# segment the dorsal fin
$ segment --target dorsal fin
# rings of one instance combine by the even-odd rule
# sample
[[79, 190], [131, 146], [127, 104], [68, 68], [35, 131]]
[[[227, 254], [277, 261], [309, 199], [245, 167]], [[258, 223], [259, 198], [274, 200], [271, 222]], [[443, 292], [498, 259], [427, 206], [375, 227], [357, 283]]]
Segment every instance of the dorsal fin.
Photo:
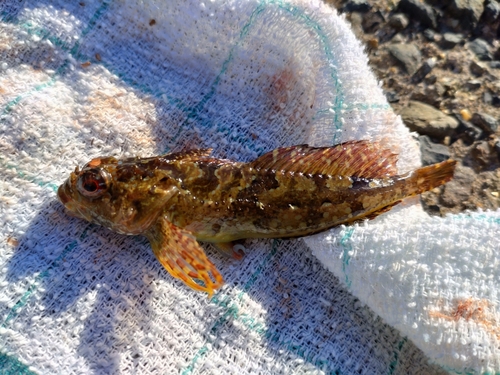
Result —
[[279, 148], [265, 154], [250, 163], [253, 168], [261, 170], [269, 170], [284, 171], [308, 174], [316, 174], [335, 175], [364, 178], [379, 178], [396, 175], [396, 168], [397, 156], [388, 149], [382, 148], [379, 143], [362, 140], [360, 141], [351, 141], [329, 147], [311, 147], [303, 145]]
[[160, 156], [166, 160], [171, 161], [185, 159], [183, 160], [195, 161], [201, 158], [210, 156], [212, 152], [213, 148], [208, 148], [204, 149], [196, 149], [164, 154]]

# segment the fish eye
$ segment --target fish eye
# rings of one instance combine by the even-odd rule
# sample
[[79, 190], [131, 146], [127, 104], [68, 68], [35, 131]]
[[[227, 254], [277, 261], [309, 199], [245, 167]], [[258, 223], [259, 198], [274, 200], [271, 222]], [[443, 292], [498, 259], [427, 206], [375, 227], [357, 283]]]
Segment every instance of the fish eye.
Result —
[[101, 196], [108, 190], [110, 181], [108, 173], [104, 170], [100, 169], [89, 169], [87, 170], [83, 170], [81, 174], [79, 175], [77, 183], [77, 190], [84, 196], [90, 198], [96, 198]]

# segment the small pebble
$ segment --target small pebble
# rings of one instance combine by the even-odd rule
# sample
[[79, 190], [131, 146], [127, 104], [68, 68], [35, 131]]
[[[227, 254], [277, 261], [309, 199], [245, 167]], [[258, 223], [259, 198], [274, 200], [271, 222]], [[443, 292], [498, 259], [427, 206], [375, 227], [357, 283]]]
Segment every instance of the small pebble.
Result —
[[426, 36], [424, 37], [430, 41], [436, 41], [436, 32], [434, 30], [430, 29], [427, 29], [423, 31], [423, 35]]
[[390, 92], [386, 92], [386, 95], [385, 93], [388, 102], [390, 103], [394, 103], [399, 102], [400, 99], [397, 93], [398, 92], [392, 91]]
[[500, 107], [500, 97], [497, 95], [492, 95], [492, 99], [491, 104], [496, 107]]
[[461, 43], [463, 40], [463, 35], [449, 32], [445, 33], [444, 33], [440, 43], [442, 49], [450, 49]]
[[496, 22], [500, 14], [500, 5], [497, 1], [493, 0], [489, 0], [484, 10], [484, 16], [485, 20], [487, 23], [491, 23]]
[[474, 91], [478, 90], [481, 86], [481, 81], [479, 80], [470, 80], [465, 83], [464, 88], [468, 91]]
[[490, 67], [494, 69], [500, 69], [500, 61], [491, 61], [489, 64]]
[[420, 68], [416, 71], [412, 77], [412, 82], [414, 83], [418, 83], [422, 81], [431, 71], [435, 65], [436, 63], [436, 59], [434, 58], [429, 58], [422, 64]]
[[478, 63], [474, 61], [472, 61], [469, 66], [471, 73], [478, 77], [482, 76], [486, 71], [487, 71], [485, 67]]
[[346, 12], [358, 12], [365, 13], [371, 10], [372, 6], [368, 0], [349, 0], [343, 7], [343, 11]]
[[469, 121], [472, 117], [472, 116], [471, 112], [467, 109], [462, 109], [461, 111], [460, 109], [460, 114], [465, 121]]
[[405, 14], [401, 13], [396, 13], [390, 17], [388, 22], [391, 27], [396, 31], [400, 31], [404, 29], [408, 26], [409, 22], [409, 21]]
[[488, 104], [486, 105], [491, 105], [493, 100], [492, 94], [490, 92], [486, 91], [483, 94], [483, 103]]
[[472, 117], [472, 123], [477, 126], [484, 130], [487, 134], [492, 134], [496, 132], [498, 128], [498, 123], [496, 119], [492, 116], [488, 114], [481, 112], [476, 112]]
[[434, 10], [431, 6], [420, 0], [401, 0], [398, 5], [399, 9], [409, 15], [413, 19], [428, 27], [437, 28], [437, 23], [436, 14]]
[[449, 159], [450, 155], [449, 151], [447, 147], [441, 144], [432, 142], [430, 138], [424, 135], [425, 136], [419, 136], [419, 140], [421, 155], [422, 165], [430, 165], [441, 162], [445, 160]]
[[468, 48], [475, 53], [478, 58], [483, 61], [490, 61], [493, 59], [490, 51], [490, 47], [488, 43], [483, 39], [479, 38], [477, 38], [468, 44]]
[[408, 73], [412, 75], [416, 72], [421, 63], [422, 56], [420, 51], [418, 47], [414, 44], [397, 43], [389, 45], [388, 49], [391, 55], [403, 65]]
[[456, 117], [460, 124], [458, 128], [457, 129], [457, 134], [461, 134], [465, 135], [466, 139], [467, 139], [472, 142], [480, 139], [483, 138], [483, 131], [479, 128], [473, 125], [471, 122], [463, 120], [462, 115], [455, 116]]

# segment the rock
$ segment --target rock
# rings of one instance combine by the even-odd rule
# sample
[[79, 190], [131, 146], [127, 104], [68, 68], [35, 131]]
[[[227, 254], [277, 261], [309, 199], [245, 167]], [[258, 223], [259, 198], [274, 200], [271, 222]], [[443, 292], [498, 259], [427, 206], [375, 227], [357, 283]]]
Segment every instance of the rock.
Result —
[[467, 200], [470, 194], [471, 185], [474, 180], [474, 173], [472, 169], [468, 167], [458, 165], [455, 170], [454, 179], [449, 183], [445, 185], [444, 192], [442, 199], [443, 203], [448, 206], [452, 206], [459, 205], [463, 202]]
[[388, 22], [391, 27], [396, 31], [400, 31], [404, 29], [408, 26], [409, 22], [409, 21], [405, 14], [401, 13], [396, 13], [390, 17]]
[[351, 24], [351, 29], [352, 27], [353, 32], [357, 37], [361, 39], [364, 35], [365, 34], [362, 26], [363, 18], [362, 14], [358, 12], [354, 12], [348, 15], [348, 19]]
[[428, 58], [422, 65], [414, 74], [411, 79], [413, 83], [418, 83], [422, 81], [431, 71], [436, 64], [436, 59], [434, 58]]
[[466, 28], [470, 29], [476, 26], [483, 12], [484, 8], [484, 0], [452, 0], [448, 9], [451, 14], [457, 18], [461, 20], [461, 25]]
[[491, 153], [490, 147], [487, 141], [480, 141], [476, 142], [470, 152], [470, 157], [477, 163], [476, 167], [483, 168], [488, 167], [493, 161], [491, 156], [494, 156], [496, 160], [496, 156]]
[[448, 148], [444, 145], [437, 143], [432, 142], [428, 136], [423, 135], [418, 137], [419, 141], [421, 154], [422, 165], [429, 165], [441, 162], [445, 160], [449, 159], [450, 155]]
[[500, 69], [500, 61], [491, 61], [489, 64], [491, 68], [496, 69]]
[[429, 105], [415, 101], [410, 101], [408, 106], [402, 109], [400, 114], [402, 117], [406, 125], [411, 131], [415, 131], [422, 135], [426, 135], [438, 139], [443, 139], [445, 136], [453, 134], [455, 130], [459, 125], [459, 121], [453, 117], [446, 115], [437, 109]]
[[464, 88], [468, 91], [474, 91], [478, 90], [481, 86], [481, 83], [483, 83], [479, 80], [470, 80], [465, 83]]
[[423, 32], [423, 34], [427, 40], [434, 42], [437, 38], [436, 37], [436, 32], [434, 30], [430, 29], [425, 29]]
[[436, 15], [432, 7], [428, 5], [422, 1], [418, 0], [401, 0], [398, 7], [403, 12], [407, 14], [412, 18], [424, 25], [428, 27], [437, 28], [437, 22]]
[[400, 43], [396, 44], [393, 44], [388, 47], [388, 49], [392, 56], [398, 60], [405, 68], [410, 75], [414, 74], [421, 63], [421, 53], [417, 47], [413, 44], [407, 44]]
[[460, 136], [464, 136], [467, 141], [472, 142], [480, 139], [483, 138], [483, 131], [468, 121], [463, 119], [464, 118], [460, 115], [461, 116], [456, 116], [457, 120], [459, 123], [459, 125], [456, 131], [456, 133], [460, 135]]
[[475, 177], [474, 171], [469, 167], [458, 164], [455, 169], [454, 178], [444, 186], [444, 191], [441, 197], [441, 201], [444, 206], [451, 207], [460, 206], [468, 200], [471, 192], [471, 187]]
[[472, 116], [471, 112], [467, 109], [463, 109], [459, 111], [461, 118], [466, 121], [467, 121], [471, 120]]
[[500, 15], [500, 4], [496, 1], [494, 0], [490, 0], [486, 6], [483, 13], [485, 22], [490, 23], [492, 23], [496, 21]]
[[474, 61], [472, 61], [469, 66], [470, 72], [474, 75], [478, 77], [482, 76], [483, 74], [487, 72], [487, 69], [482, 65]]
[[483, 39], [479, 38], [476, 38], [476, 39], [469, 43], [468, 44], [468, 48], [475, 53], [478, 58], [483, 61], [489, 61], [493, 59], [492, 55], [490, 51], [490, 47], [488, 43]]
[[450, 79], [449, 77], [445, 77], [441, 80], [441, 84], [443, 85], [445, 91], [444, 92], [443, 96], [449, 97], [450, 98], [454, 98], [455, 94], [459, 87], [459, 85], [458, 81]]
[[498, 128], [498, 123], [496, 119], [494, 117], [482, 112], [478, 112], [473, 114], [473, 116], [471, 120], [473, 124], [479, 127], [483, 130], [488, 134], [492, 134], [496, 132]]
[[494, 94], [492, 96], [491, 106], [492, 105], [495, 107], [500, 107], [500, 97], [498, 95]]
[[349, 0], [342, 8], [344, 12], [358, 12], [365, 13], [371, 10], [372, 7], [368, 0]]
[[460, 24], [460, 22], [458, 19], [450, 18], [452, 17], [448, 17], [445, 19], [445, 23], [448, 28], [450, 28], [454, 30], [456, 30]]
[[463, 68], [463, 62], [460, 55], [461, 54], [450, 52], [447, 55], [446, 60], [444, 66], [447, 69], [452, 71], [457, 74], [462, 72]]
[[448, 33], [444, 33], [440, 43], [441, 48], [446, 49], [450, 49], [454, 47], [456, 45], [462, 43], [463, 39], [463, 35], [455, 33], [447, 32]]
[[400, 43], [404, 43], [405, 39], [399, 32], [392, 37], [391, 42], [395, 44]]
[[489, 91], [485, 91], [484, 93], [483, 91], [483, 103], [488, 104], [486, 105], [491, 105], [493, 100], [493, 96], [492, 95]]
[[425, 87], [423, 91], [419, 90], [414, 90], [410, 96], [410, 100], [424, 103], [434, 107], [439, 106], [442, 100], [442, 98], [446, 90], [442, 84], [438, 82], [433, 83], [435, 84], [431, 84]]
[[500, 60], [500, 48], [497, 48], [494, 53], [493, 55], [493, 59], [496, 60]]
[[496, 153], [497, 154], [497, 158], [500, 162], [500, 140], [497, 140], [494, 145], [493, 148], [493, 149]]
[[431, 75], [426, 77], [425, 79], [425, 83], [428, 85], [434, 85], [437, 81], [437, 76], [434, 74]]
[[379, 29], [381, 25], [385, 24], [385, 20], [381, 12], [377, 11], [378, 12], [369, 12], [364, 14], [363, 17], [362, 25], [364, 32], [369, 34], [373, 33]]
[[398, 93], [394, 91], [390, 91], [385, 93], [387, 100], [390, 103], [394, 103], [399, 102], [400, 99]]

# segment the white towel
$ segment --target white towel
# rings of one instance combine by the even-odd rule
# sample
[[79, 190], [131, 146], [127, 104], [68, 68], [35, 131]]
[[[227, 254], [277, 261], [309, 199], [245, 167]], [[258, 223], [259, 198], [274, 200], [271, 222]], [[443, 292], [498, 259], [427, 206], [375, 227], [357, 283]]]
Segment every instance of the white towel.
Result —
[[247, 255], [240, 263], [223, 257], [207, 244], [207, 252], [227, 282], [211, 300], [170, 276], [155, 259], [145, 238], [120, 235], [68, 216], [54, 193], [73, 168], [99, 155], [146, 156], [188, 148], [214, 147], [214, 156], [246, 161], [278, 146], [298, 144], [329, 145], [352, 139], [378, 140], [400, 155], [398, 169], [403, 173], [419, 166], [419, 155], [415, 140], [391, 109], [367, 64], [367, 58], [345, 20], [322, 2], [310, 0], [279, 1], [95, 0], [8, 0], [1, 3], [0, 59], [0, 372], [8, 374], [138, 373], [143, 374], [281, 374], [300, 373], [337, 374], [480, 373], [500, 371], [498, 296], [500, 277], [497, 254], [500, 231], [500, 212], [488, 212], [435, 218], [423, 213], [417, 199], [411, 199], [373, 221], [360, 225], [340, 228], [305, 239], [246, 241]]

